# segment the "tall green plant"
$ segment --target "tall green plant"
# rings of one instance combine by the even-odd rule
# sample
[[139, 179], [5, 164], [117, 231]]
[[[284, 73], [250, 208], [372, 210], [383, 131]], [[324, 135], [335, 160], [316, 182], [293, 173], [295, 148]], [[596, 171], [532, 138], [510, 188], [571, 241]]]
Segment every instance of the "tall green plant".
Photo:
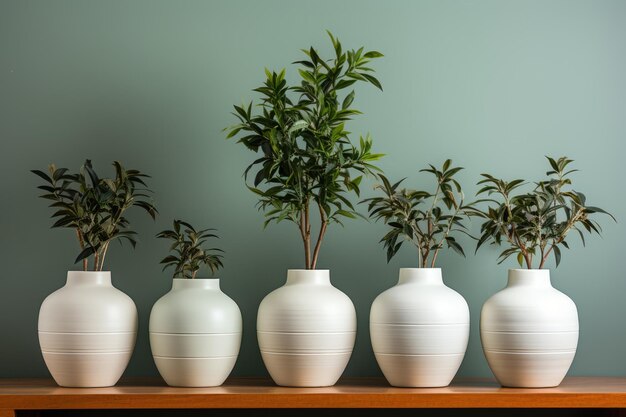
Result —
[[171, 240], [173, 240], [169, 250], [175, 253], [166, 257], [160, 262], [164, 265], [163, 270], [174, 266], [173, 278], [185, 278], [194, 279], [202, 266], [207, 266], [212, 275], [223, 266], [221, 254], [215, 252], [224, 252], [220, 249], [216, 248], [205, 249], [201, 246], [210, 238], [219, 238], [216, 234], [210, 233], [213, 229], [209, 229], [197, 230], [190, 224], [181, 220], [173, 220], [173, 229], [161, 231], [156, 237]]
[[387, 251], [387, 262], [391, 260], [399, 250], [405, 241], [411, 242], [417, 249], [419, 267], [435, 267], [438, 255], [444, 245], [465, 257], [464, 250], [456, 239], [455, 234], [462, 233], [470, 236], [464, 223], [473, 212], [473, 204], [465, 204], [461, 185], [453, 176], [464, 168], [452, 166], [452, 161], [447, 159], [440, 170], [432, 165], [419, 171], [433, 174], [436, 183], [434, 192], [413, 190], [399, 187], [406, 178], [392, 184], [384, 175], [380, 175], [383, 184], [375, 187], [383, 191], [383, 196], [370, 198], [362, 201], [368, 203], [368, 210], [372, 218], [383, 221], [392, 229], [380, 239]]
[[[234, 106], [234, 114], [240, 123], [229, 128], [228, 138], [238, 136], [238, 142], [260, 155], [245, 171], [246, 182], [250, 171], [255, 170], [253, 184], [247, 187], [259, 196], [259, 209], [265, 210], [265, 226], [271, 222], [291, 221], [297, 225], [303, 242], [306, 268], [315, 270], [321, 246], [329, 224], [340, 223], [343, 218], [355, 218], [357, 214], [347, 196], [351, 191], [358, 195], [362, 174], [369, 174], [378, 170], [372, 163], [383, 155], [371, 153], [372, 141], [369, 136], [361, 137], [358, 144], [352, 142], [344, 124], [360, 112], [352, 107], [356, 92], [348, 88], [358, 82], [370, 83], [382, 90], [380, 83], [373, 75], [373, 69], [369, 67], [371, 61], [382, 56], [379, 52], [360, 49], [344, 51], [340, 42], [329, 32], [335, 55], [332, 59], [323, 59], [314, 47], [304, 50], [305, 58], [297, 62], [300, 84], [292, 86], [286, 82], [284, 69], [279, 72], [265, 71], [266, 77], [264, 84], [255, 90], [261, 97], [257, 112], [253, 112], [253, 103], [246, 106]], [[311, 217], [313, 211], [318, 213], [320, 227], [313, 247]]]
[[88, 258], [93, 256], [92, 270], [102, 271], [110, 243], [115, 240], [127, 240], [134, 248], [136, 244], [135, 232], [129, 229], [130, 223], [124, 215], [130, 207], [138, 207], [144, 210], [154, 219], [158, 212], [150, 199], [150, 191], [144, 181], [148, 176], [137, 170], [125, 170], [118, 161], [114, 161], [115, 178], [100, 178], [94, 170], [90, 160], [85, 161], [78, 173], [70, 173], [67, 168], [58, 168], [54, 165], [49, 166], [48, 173], [38, 170], [31, 170], [46, 183], [37, 187], [44, 192], [40, 197], [51, 201], [50, 207], [56, 209], [51, 218], [56, 219], [52, 228], [74, 228], [81, 251], [74, 262], [81, 262], [85, 271], [89, 269]]
[[549, 178], [535, 183], [533, 189], [527, 192], [520, 192], [520, 188], [527, 183], [521, 179], [506, 181], [487, 174], [482, 174], [483, 179], [478, 184], [484, 185], [477, 194], [486, 194], [494, 197], [484, 200], [492, 204], [484, 211], [475, 212], [484, 218], [476, 250], [488, 241], [498, 246], [507, 245], [498, 258], [498, 264], [515, 254], [519, 265], [531, 269], [535, 264], [540, 269], [544, 267], [550, 255], [553, 254], [557, 268], [561, 260], [561, 247], [570, 248], [566, 239], [571, 231], [576, 231], [585, 245], [584, 232], [601, 234], [601, 227], [591, 216], [598, 213], [606, 214], [615, 220], [613, 216], [601, 208], [587, 205], [585, 195], [570, 188], [572, 182], [569, 175], [578, 170], [568, 168], [573, 160], [563, 157], [556, 159], [546, 156], [551, 168], [546, 174]]

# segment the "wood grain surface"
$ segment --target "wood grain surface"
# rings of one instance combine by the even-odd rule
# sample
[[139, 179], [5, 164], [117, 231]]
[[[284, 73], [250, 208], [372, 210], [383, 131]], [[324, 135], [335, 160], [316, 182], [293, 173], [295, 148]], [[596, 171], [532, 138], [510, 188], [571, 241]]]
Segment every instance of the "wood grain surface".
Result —
[[566, 379], [558, 388], [534, 389], [502, 388], [494, 381], [486, 379], [462, 379], [445, 388], [418, 389], [390, 387], [382, 378], [346, 378], [333, 387], [321, 388], [296, 388], [278, 387], [269, 380], [257, 378], [231, 378], [223, 386], [214, 388], [182, 388], [168, 387], [159, 379], [153, 378], [124, 380], [118, 386], [107, 388], [63, 388], [56, 386], [52, 380], [42, 379], [0, 379], [0, 417], [13, 416], [13, 410], [100, 409], [177, 409], [246, 408], [617, 408], [626, 408], [626, 378], [598, 377], [572, 377]]

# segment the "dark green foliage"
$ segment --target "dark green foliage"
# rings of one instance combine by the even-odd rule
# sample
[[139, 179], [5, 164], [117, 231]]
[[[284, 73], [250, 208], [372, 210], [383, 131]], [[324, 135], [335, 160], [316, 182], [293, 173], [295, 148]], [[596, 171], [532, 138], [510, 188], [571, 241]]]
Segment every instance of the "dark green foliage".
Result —
[[578, 170], [567, 168], [574, 161], [563, 156], [557, 160], [546, 156], [551, 168], [546, 174], [550, 178], [537, 182], [530, 192], [518, 192], [526, 181], [519, 179], [508, 182], [494, 177], [488, 174], [482, 174], [483, 179], [478, 184], [485, 186], [476, 193], [494, 195], [498, 198], [483, 199], [491, 204], [486, 211], [475, 212], [486, 220], [481, 226], [481, 233], [476, 250], [487, 241], [499, 246], [505, 243], [508, 247], [498, 257], [499, 264], [512, 255], [516, 255], [519, 264], [529, 269], [533, 268], [533, 261], [538, 259], [538, 268], [543, 268], [551, 252], [558, 267], [561, 259], [560, 246], [569, 248], [566, 238], [571, 230], [576, 231], [585, 244], [584, 232], [601, 234], [600, 225], [589, 216], [598, 213], [608, 214], [615, 221], [613, 216], [602, 209], [587, 205], [584, 194], [570, 189], [571, 183], [570, 174]]
[[454, 236], [457, 232], [469, 235], [463, 222], [474, 212], [471, 204], [464, 204], [464, 198], [461, 186], [453, 176], [463, 168], [451, 166], [451, 160], [446, 160], [440, 170], [431, 165], [427, 168], [419, 171], [433, 174], [436, 180], [435, 193], [399, 188], [404, 179], [392, 184], [385, 176], [380, 175], [383, 184], [376, 187], [383, 191], [384, 196], [366, 199], [370, 216], [377, 220], [381, 219], [392, 228], [381, 240], [387, 250], [388, 261], [396, 254], [406, 240], [412, 243], [418, 248], [418, 266], [423, 267], [434, 267], [439, 252], [445, 245], [465, 257], [463, 249]]
[[77, 173], [69, 173], [68, 168], [56, 168], [54, 164], [49, 166], [48, 173], [38, 170], [31, 171], [45, 181], [45, 184], [37, 187], [45, 192], [40, 197], [51, 201], [50, 207], [56, 209], [52, 216], [56, 220], [52, 227], [62, 227], [75, 229], [81, 251], [74, 262], [83, 261], [83, 269], [88, 270], [88, 258], [93, 255], [93, 264], [92, 269], [98, 271], [102, 270], [109, 245], [113, 240], [127, 240], [133, 247], [136, 245], [135, 232], [129, 229], [129, 222], [124, 215], [127, 209], [135, 206], [145, 210], [154, 220], [157, 211], [150, 199], [150, 191], [144, 181], [148, 176], [136, 170], [125, 170], [118, 161], [114, 161], [115, 178], [100, 178], [94, 170], [90, 160], [87, 160]]
[[203, 249], [202, 246], [209, 238], [218, 238], [218, 236], [210, 232], [216, 229], [205, 229], [197, 231], [188, 223], [180, 220], [173, 220], [173, 229], [163, 231], [156, 236], [159, 238], [169, 239], [173, 241], [169, 249], [176, 254], [164, 258], [160, 263], [165, 265], [163, 270], [169, 267], [174, 267], [173, 278], [195, 278], [197, 273], [203, 265], [207, 266], [210, 270], [212, 275], [223, 266], [222, 261], [222, 256], [213, 252], [224, 252], [217, 248]]
[[[377, 51], [364, 52], [363, 48], [344, 52], [339, 41], [328, 32], [336, 55], [330, 60], [323, 59], [313, 47], [303, 51], [306, 57], [296, 62], [301, 81], [298, 85], [290, 86], [285, 79], [285, 70], [278, 72], [265, 71], [266, 79], [263, 85], [255, 90], [261, 97], [259, 105], [234, 106], [234, 114], [240, 123], [229, 128], [228, 138], [238, 136], [238, 142], [260, 155], [245, 171], [246, 181], [249, 174], [254, 178], [249, 188], [259, 196], [259, 208], [265, 211], [266, 223], [289, 220], [298, 226], [304, 245], [306, 269], [315, 269], [321, 243], [329, 223], [341, 223], [342, 218], [354, 218], [357, 214], [346, 195], [351, 192], [358, 194], [362, 176], [378, 170], [372, 163], [383, 155], [371, 153], [372, 142], [369, 136], [361, 137], [357, 145], [351, 141], [345, 123], [361, 112], [351, 107], [356, 93], [348, 88], [359, 82], [370, 83], [382, 90], [379, 81], [372, 75], [373, 69], [368, 66], [371, 60], [383, 56]], [[311, 256], [311, 226], [310, 219], [311, 203], [320, 216], [320, 227], [314, 251]]]

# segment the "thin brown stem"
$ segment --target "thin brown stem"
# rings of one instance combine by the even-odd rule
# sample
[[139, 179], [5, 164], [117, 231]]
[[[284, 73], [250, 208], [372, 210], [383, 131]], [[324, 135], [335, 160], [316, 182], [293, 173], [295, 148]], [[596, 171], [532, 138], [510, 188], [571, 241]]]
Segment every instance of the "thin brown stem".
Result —
[[540, 245], [540, 260], [539, 269], [543, 269], [542, 268], [551, 250], [551, 248], [549, 249], [547, 254], [543, 252], [545, 252], [545, 245], [541, 244], [543, 245]]
[[541, 263], [540, 261], [539, 269], [542, 269], [549, 255], [553, 249], [555, 247], [556, 243], [553, 243], [553, 244], [544, 255], [542, 254]]
[[109, 242], [106, 242], [103, 246], [101, 252], [101, 256], [100, 263], [98, 269], [100, 271], [104, 270], [103, 269], [105, 258], [108, 251]]
[[313, 255], [312, 263], [310, 269], [315, 269], [317, 262], [323, 239], [325, 235], [328, 223], [328, 220], [322, 206], [318, 202], [318, 207], [320, 215], [321, 224], [320, 229], [314, 250]]
[[[81, 232], [79, 228], [76, 228], [76, 232], [80, 247], [81, 251], [84, 250], [84, 240]], [[87, 271], [88, 267], [88, 262], [87, 258], [84, 258], [82, 261], [83, 267], [83, 271]]]
[[305, 255], [305, 269], [311, 269], [311, 252], [310, 229], [311, 231], [310, 223], [309, 202], [307, 200], [301, 213], [301, 219], [300, 223]]
[[547, 261], [548, 257], [553, 250], [555, 246], [556, 246], [565, 240], [565, 237], [569, 231], [574, 225], [578, 220], [583, 210], [579, 210], [571, 219], [565, 227], [561, 233], [561, 235], [558, 239], [554, 239], [552, 244], [548, 250], [544, 255], [542, 250], [542, 256], [541, 261], [539, 267], [541, 270]]
[[431, 268], [435, 268], [435, 263], [439, 252], [443, 246], [444, 241], [448, 237], [455, 219], [460, 210], [460, 207], [464, 204], [461, 200], [461, 204], [457, 206], [455, 211], [448, 222], [446, 229], [442, 237], [436, 247], [431, 263]]
[[521, 241], [516, 231], [515, 224], [513, 224], [510, 231], [504, 229], [504, 234], [507, 238], [510, 243], [515, 246], [519, 248], [523, 256], [527, 266], [527, 269], [532, 269], [532, 255], [530, 254], [525, 246]]
[[94, 263], [93, 261], [94, 267], [94, 271], [98, 271], [99, 259], [99, 253], [97, 250], [94, 254]]

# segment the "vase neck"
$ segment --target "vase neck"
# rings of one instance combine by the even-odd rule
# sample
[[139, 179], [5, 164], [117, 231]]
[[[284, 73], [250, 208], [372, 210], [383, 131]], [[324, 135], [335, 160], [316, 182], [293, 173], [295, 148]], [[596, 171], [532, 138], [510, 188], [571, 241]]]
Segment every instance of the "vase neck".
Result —
[[517, 286], [551, 287], [550, 276], [550, 271], [547, 269], [510, 269], [508, 272], [508, 287]]
[[439, 268], [401, 268], [400, 270], [398, 284], [404, 284], [415, 283], [431, 285], [439, 285], [443, 284], [441, 269]]
[[288, 271], [286, 285], [302, 284], [317, 285], [330, 285], [330, 270], [312, 270], [292, 269]]
[[93, 285], [107, 286], [111, 286], [111, 275], [110, 271], [68, 271], [67, 276], [66, 285], [73, 286], [84, 285], [95, 286]]
[[209, 279], [197, 278], [193, 279], [181, 278], [173, 278], [172, 290], [185, 289], [195, 289], [216, 290], [220, 289], [219, 279]]

